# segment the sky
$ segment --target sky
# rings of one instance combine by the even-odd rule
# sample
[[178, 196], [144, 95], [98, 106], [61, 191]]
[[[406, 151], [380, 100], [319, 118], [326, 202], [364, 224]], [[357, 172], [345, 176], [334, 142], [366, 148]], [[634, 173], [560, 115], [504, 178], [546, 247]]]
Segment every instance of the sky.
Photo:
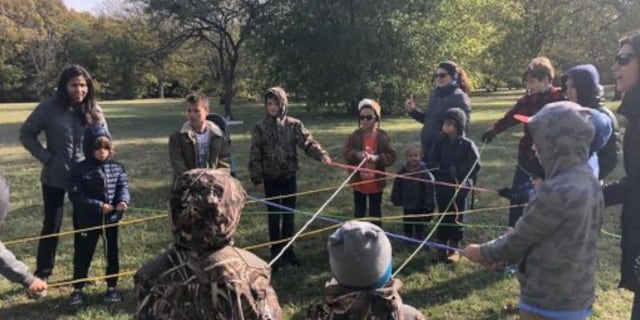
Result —
[[98, 10], [102, 0], [64, 0], [63, 2], [67, 7], [76, 11], [81, 11], [79, 12], [86, 11], [95, 14]]

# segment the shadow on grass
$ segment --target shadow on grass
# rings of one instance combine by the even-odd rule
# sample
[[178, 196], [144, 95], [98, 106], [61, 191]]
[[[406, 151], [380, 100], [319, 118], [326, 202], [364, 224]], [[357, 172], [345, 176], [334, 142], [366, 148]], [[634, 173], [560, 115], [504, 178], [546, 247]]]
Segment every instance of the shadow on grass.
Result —
[[[504, 280], [505, 276], [502, 273], [481, 269], [480, 270], [462, 275], [457, 275], [434, 285], [415, 289], [404, 290], [403, 298], [407, 303], [417, 305], [424, 309], [434, 306], [446, 304], [452, 301], [459, 300], [464, 300], [473, 293], [480, 292], [495, 283]], [[461, 266], [448, 266], [451, 268], [458, 268]]]
[[[85, 306], [77, 309], [72, 309], [67, 306], [69, 295], [58, 296], [54, 298], [50, 297], [46, 297], [35, 300], [25, 299], [25, 303], [11, 305], [0, 310], [0, 319], [31, 319], [46, 320], [53, 319], [82, 317], [86, 318], [98, 313], [112, 316], [121, 315], [132, 315], [136, 307], [136, 298], [135, 293], [132, 289], [124, 290], [119, 290], [122, 296], [122, 302], [113, 304], [103, 302], [104, 295], [103, 284], [99, 284], [100, 288], [93, 288], [87, 287], [87, 291]], [[4, 300], [9, 295], [14, 295], [23, 290], [14, 290], [0, 295], [0, 300]], [[35, 304], [39, 307], [34, 308]]]

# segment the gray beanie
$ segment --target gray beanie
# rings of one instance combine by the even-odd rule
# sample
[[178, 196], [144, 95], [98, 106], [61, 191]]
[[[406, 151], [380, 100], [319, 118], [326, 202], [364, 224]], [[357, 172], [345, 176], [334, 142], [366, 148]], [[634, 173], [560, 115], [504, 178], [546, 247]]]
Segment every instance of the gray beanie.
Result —
[[357, 289], [374, 289], [384, 287], [391, 278], [392, 264], [392, 251], [390, 242], [382, 229], [372, 223], [360, 221], [349, 221], [344, 224], [329, 237], [327, 247], [330, 258], [330, 265], [333, 276], [338, 283], [346, 287]]

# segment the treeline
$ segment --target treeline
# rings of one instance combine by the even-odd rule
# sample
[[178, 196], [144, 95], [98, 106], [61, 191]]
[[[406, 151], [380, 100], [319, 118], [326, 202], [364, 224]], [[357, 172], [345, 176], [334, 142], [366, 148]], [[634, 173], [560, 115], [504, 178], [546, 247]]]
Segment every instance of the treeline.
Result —
[[640, 2], [621, 0], [339, 0], [329, 1], [305, 0], [139, 0], [105, 1], [103, 12], [96, 16], [67, 10], [61, 0], [0, 0], [0, 101], [34, 101], [51, 94], [59, 72], [65, 64], [79, 63], [92, 72], [98, 84], [101, 99], [125, 99], [180, 96], [195, 88], [219, 97], [229, 115], [233, 97], [250, 98], [272, 84], [284, 85], [294, 96], [305, 100], [310, 107], [324, 107], [339, 111], [347, 110], [362, 97], [377, 97], [387, 106], [402, 101], [407, 92], [425, 93], [430, 90], [432, 67], [442, 60], [450, 59], [467, 69], [476, 88], [502, 86], [509, 82], [519, 82], [523, 66], [530, 58], [541, 54], [549, 56], [560, 70], [582, 62], [595, 63], [601, 70], [605, 81], [611, 81], [609, 70], [619, 37], [639, 26]]

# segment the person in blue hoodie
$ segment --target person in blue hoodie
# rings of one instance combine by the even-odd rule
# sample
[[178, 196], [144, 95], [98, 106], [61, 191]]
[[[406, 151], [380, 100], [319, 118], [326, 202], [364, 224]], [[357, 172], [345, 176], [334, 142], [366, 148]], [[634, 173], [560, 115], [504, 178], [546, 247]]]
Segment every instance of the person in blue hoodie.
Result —
[[592, 168], [598, 169], [597, 176], [601, 181], [608, 176], [615, 168], [618, 162], [620, 150], [621, 140], [618, 121], [613, 112], [604, 105], [604, 100], [603, 89], [599, 82], [599, 74], [595, 66], [591, 64], [582, 64], [570, 68], [561, 78], [562, 84], [562, 88], [568, 100], [575, 102], [584, 107], [592, 109], [593, 117], [592, 119], [596, 128], [596, 134], [590, 148], [591, 153], [590, 162]]
[[[83, 150], [86, 158], [71, 170], [69, 197], [73, 205], [73, 224], [75, 230], [99, 226], [104, 226], [100, 229], [74, 233], [74, 253], [73, 262], [74, 266], [73, 279], [75, 280], [87, 278], [89, 268], [99, 237], [103, 237], [104, 250], [107, 262], [106, 275], [114, 275], [119, 273], [118, 237], [118, 226], [113, 224], [119, 222], [127, 208], [130, 201], [127, 175], [122, 164], [113, 160], [113, 146], [110, 135], [104, 126], [92, 126], [85, 131], [83, 143]], [[69, 307], [78, 307], [83, 305], [86, 299], [83, 292], [84, 282], [73, 283], [74, 290], [70, 296]], [[121, 297], [115, 288], [117, 284], [118, 277], [107, 278], [107, 290], [104, 297], [105, 302], [116, 303], [121, 301]]]

